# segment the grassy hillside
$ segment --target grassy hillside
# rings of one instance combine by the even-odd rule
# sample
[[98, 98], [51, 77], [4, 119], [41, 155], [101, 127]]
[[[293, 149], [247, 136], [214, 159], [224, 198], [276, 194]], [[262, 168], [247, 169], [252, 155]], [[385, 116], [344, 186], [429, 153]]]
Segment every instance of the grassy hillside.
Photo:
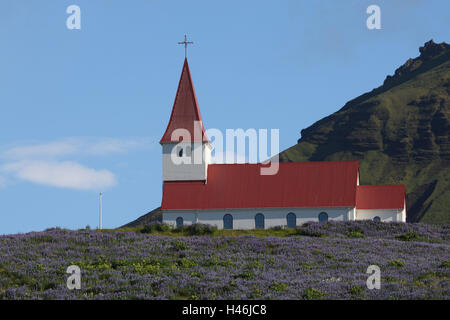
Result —
[[437, 44], [431, 41], [420, 48], [420, 56], [414, 59], [410, 59], [391, 76], [387, 77], [382, 86], [351, 101], [338, 111], [301, 131], [301, 137], [296, 145], [280, 153], [280, 161], [318, 161], [341, 160], [360, 160], [361, 184], [406, 184], [407, 198], [408, 221], [419, 221], [429, 223], [450, 223], [450, 144], [449, 140], [450, 120], [450, 44]]
[[162, 222], [162, 212], [160, 208], [160, 207], [154, 209], [146, 214], [141, 216], [137, 219], [120, 227], [121, 228], [134, 228], [142, 226], [151, 224], [157, 222]]
[[[43, 232], [0, 236], [0, 299], [250, 299], [449, 299], [450, 253], [449, 226], [433, 226], [424, 224], [378, 223], [370, 221], [311, 223], [294, 229], [278, 230], [265, 230], [246, 231], [247, 235], [236, 236], [224, 235], [221, 230], [208, 236], [185, 236], [190, 230], [163, 230], [139, 228], [134, 231], [106, 230], [101, 231], [87, 230], [72, 231], [63, 229], [50, 229]], [[67, 277], [66, 268], [72, 264], [81, 268], [81, 290], [68, 290], [66, 286]], [[381, 271], [381, 290], [369, 290], [366, 286], [367, 276], [366, 271], [369, 265], [378, 265]]]

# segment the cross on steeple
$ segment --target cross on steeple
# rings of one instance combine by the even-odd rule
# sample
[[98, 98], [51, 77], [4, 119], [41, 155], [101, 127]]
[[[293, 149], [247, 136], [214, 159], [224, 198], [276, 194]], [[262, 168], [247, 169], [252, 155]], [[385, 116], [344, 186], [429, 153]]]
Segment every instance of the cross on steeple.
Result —
[[193, 42], [189, 42], [187, 41], [187, 37], [185, 34], [184, 39], [184, 41], [182, 42], [178, 42], [178, 44], [184, 44], [185, 48], [185, 58], [187, 58], [187, 47], [189, 44], [193, 44]]

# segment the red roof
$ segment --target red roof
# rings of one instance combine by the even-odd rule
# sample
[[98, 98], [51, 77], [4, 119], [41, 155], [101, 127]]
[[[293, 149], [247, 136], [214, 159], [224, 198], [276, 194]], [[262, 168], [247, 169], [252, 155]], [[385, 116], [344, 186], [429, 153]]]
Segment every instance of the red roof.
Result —
[[162, 203], [161, 208], [165, 210], [176, 209], [210, 209], [243, 208], [322, 207], [354, 207], [356, 199], [356, 185], [358, 170], [358, 161], [337, 161], [333, 162], [297, 162], [279, 163], [279, 172], [274, 175], [260, 175], [261, 164], [214, 164], [208, 165], [208, 175], [207, 183], [200, 181], [174, 181], [164, 182]]
[[405, 205], [405, 185], [367, 185], [363, 186], [357, 186], [356, 209], [403, 209]]
[[[204, 128], [197, 101], [189, 68], [187, 59], [185, 59], [175, 99], [171, 115], [166, 131], [160, 141], [160, 143], [175, 142], [179, 142], [179, 139], [172, 139], [172, 133], [177, 129], [184, 129], [188, 130], [191, 136], [191, 141], [202, 141], [207, 142], [208, 140]], [[199, 121], [197, 136], [194, 133], [194, 125], [195, 121]]]

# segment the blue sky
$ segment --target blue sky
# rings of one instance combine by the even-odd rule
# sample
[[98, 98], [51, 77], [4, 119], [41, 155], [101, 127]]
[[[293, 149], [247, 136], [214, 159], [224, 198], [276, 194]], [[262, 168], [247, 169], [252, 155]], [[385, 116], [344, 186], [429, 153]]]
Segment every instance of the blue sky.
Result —
[[[409, 58], [417, 56], [419, 47], [429, 40], [450, 42], [450, 3], [445, 0], [405, 0], [385, 1], [346, 0], [236, 1], [64, 0], [1, 0], [0, 8], [0, 234], [32, 231], [57, 226], [74, 229], [98, 225], [98, 192], [103, 191], [103, 227], [112, 228], [125, 224], [161, 204], [161, 148], [158, 142], [167, 124], [176, 90], [184, 57], [184, 49], [177, 44], [186, 33], [195, 44], [189, 48], [188, 58], [200, 108], [206, 128], [228, 129], [271, 128], [280, 129], [280, 150], [285, 149], [296, 143], [302, 129], [340, 108], [349, 100], [380, 85], [386, 77]], [[381, 7], [381, 30], [368, 30], [366, 9], [371, 3]], [[81, 8], [81, 30], [68, 30], [66, 8], [73, 3]]]

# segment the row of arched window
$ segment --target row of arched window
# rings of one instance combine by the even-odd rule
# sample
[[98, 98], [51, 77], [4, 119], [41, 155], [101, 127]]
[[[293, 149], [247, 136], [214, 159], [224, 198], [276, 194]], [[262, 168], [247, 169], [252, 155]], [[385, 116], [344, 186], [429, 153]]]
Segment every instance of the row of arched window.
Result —
[[[265, 229], [265, 216], [261, 213], [257, 213], [255, 216], [255, 229]], [[223, 223], [224, 229], [233, 229], [233, 216], [230, 214], [225, 214], [223, 218]], [[296, 217], [295, 213], [291, 212], [286, 215], [287, 223], [287, 228], [296, 228]], [[319, 222], [324, 222], [328, 221], [328, 214], [325, 212], [321, 212], [318, 216]], [[176, 220], [176, 227], [182, 227], [184, 222], [182, 217], [178, 217]], [[373, 218], [373, 222], [381, 222], [381, 217], [377, 216]]]
[[[295, 228], [297, 224], [297, 218], [295, 213], [291, 212], [286, 215], [287, 228]], [[257, 213], [255, 216], [255, 228], [258, 229], [264, 229], [265, 227], [265, 216], [261, 213]], [[224, 219], [224, 229], [233, 229], [233, 218], [230, 214], [226, 214], [223, 219]], [[322, 222], [328, 221], [328, 214], [325, 212], [321, 212], [318, 217], [319, 221]]]
[[[257, 213], [254, 218], [255, 224], [255, 229], [265, 229], [265, 216], [261, 213]], [[295, 213], [291, 212], [286, 215], [287, 225], [288, 228], [295, 228], [297, 223], [296, 222], [297, 218]], [[223, 217], [223, 225], [224, 229], [233, 229], [233, 216], [230, 214], [225, 214]], [[319, 222], [324, 222], [328, 221], [328, 214], [325, 212], [321, 212], [318, 216]], [[176, 220], [176, 227], [182, 227], [184, 222], [182, 217], [178, 217]]]

